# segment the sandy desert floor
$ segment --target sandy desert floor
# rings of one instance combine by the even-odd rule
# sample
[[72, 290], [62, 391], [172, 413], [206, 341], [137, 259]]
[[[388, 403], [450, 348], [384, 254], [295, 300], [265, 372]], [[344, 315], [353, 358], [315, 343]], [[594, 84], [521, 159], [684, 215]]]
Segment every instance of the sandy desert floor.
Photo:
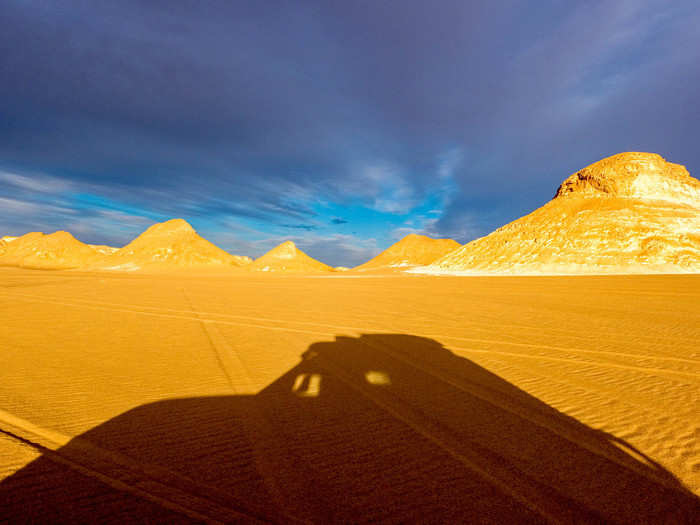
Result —
[[34, 271], [0, 267], [0, 522], [125, 522], [137, 515], [140, 522], [384, 522], [557, 523], [692, 523], [700, 514], [700, 276], [508, 277], [201, 275], [151, 275]]

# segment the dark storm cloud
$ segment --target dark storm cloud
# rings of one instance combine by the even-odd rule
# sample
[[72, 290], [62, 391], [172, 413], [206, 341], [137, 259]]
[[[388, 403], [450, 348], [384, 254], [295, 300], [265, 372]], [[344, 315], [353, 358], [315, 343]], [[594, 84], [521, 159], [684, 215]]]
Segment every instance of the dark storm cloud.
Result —
[[[141, 208], [153, 216], [234, 217], [271, 224], [306, 224], [318, 214], [317, 202], [360, 203], [389, 216], [408, 213], [436, 191], [440, 194], [438, 216], [425, 223], [426, 231], [467, 241], [545, 202], [566, 175], [604, 156], [626, 150], [653, 150], [699, 174], [700, 19], [696, 2], [626, 1], [572, 3], [564, 2], [402, 2], [357, 1], [353, 2], [3, 2], [0, 12], [0, 167], [12, 174], [44, 173], [73, 187]], [[460, 160], [441, 171], [445, 154], [458, 151]], [[15, 186], [5, 199], [16, 199], [29, 189]], [[384, 224], [376, 224], [377, 236], [387, 242]], [[329, 226], [340, 224], [331, 216], [319, 218]], [[435, 190], [449, 179], [451, 191]]]

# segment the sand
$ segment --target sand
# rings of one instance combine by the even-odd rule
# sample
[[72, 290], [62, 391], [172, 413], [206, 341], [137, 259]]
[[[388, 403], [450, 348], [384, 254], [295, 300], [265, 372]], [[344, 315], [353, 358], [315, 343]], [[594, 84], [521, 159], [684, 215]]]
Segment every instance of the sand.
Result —
[[317, 522], [414, 521], [488, 523], [690, 523], [698, 517], [700, 488], [700, 276], [473, 277], [231, 274], [129, 274], [0, 268], [0, 431], [0, 513], [11, 522], [256, 522]]

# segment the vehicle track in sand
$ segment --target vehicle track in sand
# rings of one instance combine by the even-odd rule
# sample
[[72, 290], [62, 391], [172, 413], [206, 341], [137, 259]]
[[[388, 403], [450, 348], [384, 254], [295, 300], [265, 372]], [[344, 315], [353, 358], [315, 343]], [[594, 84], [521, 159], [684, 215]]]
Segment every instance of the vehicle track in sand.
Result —
[[[110, 311], [170, 319], [182, 320], [261, 329], [285, 332], [292, 332], [331, 337], [336, 334], [329, 332], [323, 332], [303, 329], [247, 323], [216, 319], [208, 319], [196, 314], [187, 316], [142, 311], [141, 307], [135, 308], [114, 308], [87, 302], [81, 303], [53, 300], [32, 296], [22, 296], [17, 298], [27, 301], [98, 310]], [[663, 368], [638, 366], [596, 361], [526, 354], [489, 349], [461, 349], [473, 353], [512, 355], [517, 357], [579, 364], [583, 366], [594, 366], [604, 368], [614, 368], [632, 370], [653, 375], [658, 374], [690, 378], [700, 378], [700, 373]], [[558, 347], [533, 343], [518, 343], [507, 341], [488, 339], [468, 338], [441, 334], [421, 333], [413, 332], [409, 335], [414, 335], [436, 339], [450, 339], [468, 342], [529, 348], [543, 348], [570, 353], [596, 353], [602, 355], [608, 354], [612, 356], [631, 357], [638, 359], [663, 360], [693, 364], [697, 364], [696, 360], [661, 356], [655, 356], [599, 351], [588, 351], [576, 348]], [[392, 330], [371, 329], [352, 327], [344, 327], [336, 326], [337, 329], [355, 330], [359, 333], [390, 333]], [[264, 322], [273, 321], [266, 318], [256, 318]], [[315, 325], [326, 328], [328, 325]]]
[[586, 522], [591, 521], [594, 514], [592, 510], [572, 505], [572, 500], [542, 484], [508, 462], [503, 457], [475, 442], [467, 442], [460, 440], [448, 430], [408, 404], [399, 402], [398, 398], [383, 391], [370, 388], [364, 383], [355, 379], [334, 362], [325, 358], [319, 358], [317, 365], [396, 419], [404, 423], [415, 432], [441, 449], [467, 469], [504, 494], [524, 505], [550, 523], [565, 525], [580, 520], [581, 514], [586, 515]]
[[[554, 413], [554, 409], [534, 409], [530, 407], [525, 408], [513, 402], [513, 399], [496, 390], [469, 381], [465, 379], [449, 375], [433, 366], [427, 361], [418, 361], [398, 351], [363, 341], [368, 346], [418, 370], [422, 373], [429, 375], [467, 394], [478, 398], [494, 406], [527, 420], [531, 423], [546, 429], [578, 446], [582, 446], [592, 453], [597, 454], [617, 463], [626, 469], [631, 466], [620, 463], [617, 459], [601, 450], [594, 442], [580, 441], [580, 435], [574, 435], [556, 421], [560, 416]], [[647, 464], [657, 464], [650, 458], [646, 457], [643, 453], [628, 444], [618, 441], [621, 447], [628, 449], [634, 457], [642, 457]], [[665, 484], [665, 480], [658, 477], [648, 477], [659, 483]], [[649, 474], [637, 468], [638, 473], [642, 475]]]
[[197, 521], [221, 524], [234, 522], [251, 523], [277, 522], [281, 518], [292, 523], [304, 523], [292, 516], [270, 515], [269, 511], [247, 508], [241, 501], [231, 506], [230, 495], [222, 493], [216, 488], [192, 481], [187, 477], [160, 466], [136, 461], [122, 454], [100, 447], [81, 437], [72, 438], [52, 430], [43, 428], [0, 409], [0, 432], [14, 440], [29, 446], [42, 453], [42, 458], [61, 464], [84, 475], [97, 480], [118, 491], [128, 493], [184, 515]]
[[[643, 323], [621, 323], [621, 328], [614, 336], [623, 341], [627, 332], [635, 340], [620, 348], [629, 352], [616, 352], [612, 341], [608, 341], [606, 334], [614, 325], [607, 322], [600, 332], [597, 327], [590, 330], [579, 330], [578, 336], [560, 328], [565, 325], [557, 317], [539, 327], [500, 323], [484, 319], [482, 327], [473, 326], [474, 320], [484, 317], [478, 313], [461, 324], [456, 310], [445, 316], [441, 310], [435, 312], [436, 319], [434, 332], [439, 331], [470, 335], [471, 330], [489, 332], [496, 337], [463, 337], [456, 335], [430, 333], [431, 318], [427, 309], [416, 319], [416, 313], [411, 309], [407, 319], [418, 329], [411, 331], [410, 335], [429, 337], [443, 343], [445, 347], [457, 355], [476, 362], [500, 375], [546, 402], [561, 409], [565, 413], [577, 416], [583, 410], [589, 410], [588, 414], [595, 415], [597, 419], [581, 418], [593, 428], [606, 428], [621, 437], [634, 430], [635, 425], [647, 425], [645, 430], [650, 437], [654, 433], [665, 436], [656, 441], [680, 444], [674, 435], [666, 439], [664, 431], [680, 435], [683, 425], [678, 423], [678, 419], [670, 419], [674, 414], [673, 405], [684, 408], [683, 400], [694, 394], [693, 388], [687, 389], [683, 385], [697, 386], [695, 371], [699, 363], [692, 351], [688, 352], [687, 345], [679, 342], [679, 348], [683, 349], [684, 358], [664, 354], [666, 348], [673, 349], [672, 341], [685, 341], [694, 342], [694, 339], [677, 337], [672, 333], [676, 325], [666, 317], [657, 330], [647, 330], [658, 335], [648, 337], [631, 331], [633, 326], [643, 327]], [[409, 332], [388, 327], [397, 323], [386, 312], [396, 308], [381, 309], [382, 317], [373, 317], [370, 310], [356, 309], [343, 319], [336, 315], [338, 321], [353, 321], [349, 323], [330, 324], [311, 320], [293, 320], [283, 318], [298, 314], [300, 318], [304, 319], [305, 311], [294, 312], [280, 308], [266, 310], [259, 307], [257, 302], [246, 306], [243, 300], [234, 303], [234, 311], [254, 314], [258, 311], [269, 315], [265, 317], [261, 316], [208, 312], [198, 307], [197, 302], [189, 301], [190, 309], [165, 308], [158, 306], [147, 306], [135, 304], [113, 303], [87, 299], [79, 299], [66, 294], [65, 298], [17, 293], [13, 290], [0, 290], [0, 296], [31, 304], [27, 306], [19, 306], [20, 311], [30, 312], [35, 308], [45, 317], [55, 316], [61, 309], [50, 307], [44, 309], [30, 303], [41, 303], [62, 305], [78, 309], [66, 316], [74, 318], [110, 317], [104, 314], [92, 314], [78, 310], [85, 308], [117, 313], [134, 314], [175, 321], [182, 320], [198, 323], [206, 335], [213, 351], [225, 359], [218, 358], [219, 365], [229, 379], [229, 385], [237, 383], [242, 391], [250, 387], [250, 372], [245, 370], [246, 362], [255, 372], [257, 364], [249, 359], [249, 353], [258, 337], [262, 340], [278, 338], [281, 345], [293, 342], [293, 350], [304, 342], [304, 347], [310, 341], [309, 336], [317, 336], [325, 338], [332, 338], [345, 331], [382, 334]], [[552, 421], [546, 410], [530, 413], [529, 409], [525, 408], [496, 392], [483, 388], [447, 374], [446, 378], [451, 387], [460, 388], [454, 384], [461, 385], [461, 390], [470, 395], [490, 403], [500, 409], [519, 416], [526, 415], [533, 424], [544, 427], [571, 441], [575, 436], [567, 438], [567, 427], [562, 428]], [[454, 445], [459, 453], [462, 445], [456, 442], [453, 436], [441, 428], [433, 429], [419, 413], [416, 417], [414, 407], [404, 404], [401, 399], [390, 400], [388, 406], [413, 422], [416, 427], [422, 427], [423, 433], [434, 434], [430, 442], [441, 441], [448, 446]], [[580, 343], [585, 348], [569, 347], [567, 338], [557, 338], [556, 343], [566, 343], [559, 346], [529, 342], [527, 334], [508, 333], [504, 330], [499, 331], [499, 327], [505, 326], [519, 330], [537, 332], [536, 337], [543, 340], [558, 333], [585, 341], [590, 341], [592, 347], [602, 349], [586, 349], [587, 344]], [[639, 455], [633, 450], [626, 450], [631, 455], [641, 458], [642, 462], [648, 464], [649, 455], [668, 464], [669, 456], [654, 449], [654, 439], [650, 438], [648, 442], [635, 440], [634, 444], [640, 446], [646, 454]], [[223, 309], [229, 304], [222, 298], [219, 303], [205, 303], [206, 291], [192, 289], [188, 298]], [[157, 304], [159, 299], [174, 306], [185, 305], [169, 291], [169, 294], [153, 295], [153, 304]], [[196, 334], [195, 342], [208, 358], [210, 351], [205, 342], [200, 336], [197, 325], [189, 325], [182, 323]], [[134, 316], [135, 326], [171, 327], [170, 323], [165, 322], [161, 324], [155, 322], [140, 321]], [[604, 413], [611, 399], [620, 404], [619, 410], [614, 411], [612, 416]], [[526, 309], [524, 316], [512, 317], [521, 321], [534, 322], [538, 319]], [[520, 376], [501, 374], [508, 366], [519, 368], [522, 372]], [[654, 346], [647, 349], [644, 345], [636, 344], [636, 340], [645, 337], [649, 341], [654, 341]], [[364, 315], [371, 324], [382, 324], [386, 326], [367, 329], [362, 327]], [[584, 389], [599, 396], [600, 400], [583, 396], [576, 388]], [[530, 391], [528, 379], [540, 380], [539, 390]], [[649, 417], [650, 413], [663, 415], [665, 411], [671, 415], [662, 423], [660, 418], [654, 419]], [[562, 383], [562, 391], [565, 382], [569, 382], [571, 387], [566, 394], [559, 395], [558, 385]], [[662, 331], [669, 331], [672, 336], [663, 344], [656, 345], [656, 341], [663, 342]], [[309, 316], [316, 317], [322, 322], [321, 312], [313, 310], [315, 306], [309, 309]], [[128, 324], [132, 323], [131, 317], [116, 315], [112, 319], [120, 320]], [[136, 297], [113, 294], [114, 298], [141, 301]], [[659, 351], [663, 355], [636, 354], [637, 349], [649, 352]], [[256, 330], [267, 330], [281, 332], [279, 336], [275, 334], [269, 336]], [[625, 415], [629, 418], [616, 427], [608, 424], [617, 424], [617, 418]], [[594, 442], [585, 447], [593, 452], [600, 451]], [[427, 374], [426, 365], [421, 359], [417, 364], [422, 367], [421, 374]], [[678, 330], [680, 334], [693, 334], [692, 325], [690, 329]], [[83, 297], [92, 297], [91, 293], [85, 292], [86, 287], [81, 287]], [[666, 385], [671, 393], [666, 397], [661, 390]], [[355, 387], [364, 387], [345, 373], [347, 379], [356, 383]], [[263, 466], [259, 468], [260, 473], [269, 472], [269, 467]], [[593, 336], [585, 337], [584, 334], [592, 333], [595, 331], [599, 346]], [[212, 363], [210, 375], [219, 374]], [[14, 336], [7, 341], [16, 341], [19, 348], [20, 340]], [[267, 300], [264, 296], [259, 302], [263, 305], [267, 305]], [[282, 502], [280, 508], [292, 509]], [[264, 423], [255, 422], [252, 426], [259, 427]], [[239, 379], [230, 379], [237, 374], [242, 374]], [[486, 311], [495, 316], [496, 309]], [[281, 317], [270, 318], [270, 314], [277, 314]], [[617, 320], [629, 319], [626, 314]], [[230, 356], [235, 353], [239, 363]], [[647, 391], [641, 391], [645, 386], [651, 385]], [[593, 362], [586, 360], [589, 356], [594, 357]], [[264, 366], [266, 357], [259, 360]], [[384, 307], [384, 303], [379, 301], [378, 307]], [[658, 402], [653, 401], [654, 396], [659, 396]], [[18, 316], [18, 327], [23, 327]], [[574, 316], [572, 323], [581, 319]], [[221, 382], [222, 390], [226, 391], [225, 385]], [[467, 459], [471, 460], [470, 453], [466, 453]], [[236, 339], [237, 334], [241, 334], [241, 340]], [[502, 367], [497, 366], [498, 362], [504, 363]], [[603, 452], [603, 457], [612, 458]], [[228, 355], [229, 361], [227, 365], [225, 362]], [[550, 508], [545, 501], [544, 507]], [[292, 359], [297, 353], [291, 353]], [[622, 405], [629, 405], [632, 410]], [[510, 483], [506, 476], [505, 483]], [[52, 288], [54, 294], [59, 293]], [[408, 321], [403, 327], [409, 326]], [[614, 362], [608, 363], [608, 358]], [[149, 297], [144, 293], [143, 298]], [[376, 394], [370, 390], [369, 394]], [[516, 340], [520, 337], [522, 342]], [[587, 316], [583, 321], [591, 317]], [[688, 306], [686, 301], [684, 307]], [[332, 321], [337, 319], [326, 319]]]
[[[201, 315], [211, 317], [226, 317], [238, 319], [257, 320], [316, 326], [324, 326], [330, 328], [356, 330], [363, 330], [355, 326], [292, 320], [284, 320], [284, 319], [226, 313], [221, 313], [200, 311]], [[505, 323], [488, 317], [483, 319], [480, 323], [459, 324], [463, 327], [472, 330], [487, 332], [492, 332], [494, 328], [510, 328], [520, 330], [529, 330], [541, 333], [542, 327], [509, 323]], [[190, 311], [176, 308], [168, 308], [161, 306], [151, 306], [109, 302], [90, 299], [83, 299], [72, 297], [70, 301], [101, 305], [146, 310], [155, 310], [161, 312], [190, 313]], [[596, 337], [573, 334], [568, 330], [547, 327], [546, 332], [554, 334], [560, 334], [571, 338], [591, 341], [601, 337], [626, 340], [631, 336], [615, 332], [596, 330]], [[650, 336], [645, 334], [633, 333], [634, 339], [645, 340], [657, 346], [666, 346], [670, 348], [675, 348], [674, 344], [668, 343], [663, 336]], [[63, 300], [63, 297], [50, 297], [10, 292], [14, 295], [35, 298], [45, 298], [51, 300]], [[697, 339], [674, 336], [674, 339], [691, 343], [695, 343]], [[430, 311], [430, 315], [442, 319], [450, 319], [438, 312]], [[392, 315], [398, 315], [402, 312], [388, 312]], [[489, 325], [484, 329], [483, 324]], [[633, 357], [637, 354], [629, 354]]]
[[[326, 359], [320, 364], [332, 375], [382, 409], [446, 452], [469, 470], [554, 523], [567, 523], [573, 520], [567, 499], [511, 465], [496, 453], [479, 443], [466, 443], [458, 439], [449, 429], [434, 422], [418, 409], [396, 396], [387, 396], [359, 381], [340, 366]], [[202, 325], [234, 392], [237, 384], [253, 384], [241, 357], [231, 347], [216, 325], [225, 325], [334, 337], [333, 333], [213, 319], [200, 312], [191, 301], [189, 315], [175, 315], [158, 313], [173, 310], [123, 305], [125, 308], [110, 308], [101, 303], [91, 303], [87, 301], [60, 301], [32, 296], [29, 302], [38, 302], [197, 322]], [[594, 444], [579, 442], [557, 425], [545, 411], [532, 413], [523, 409], [501, 394], [450, 376], [389, 349], [372, 347], [383, 353], [468, 394], [525, 419], [595, 453], [624, 465], [599, 450]], [[218, 512], [239, 512], [217, 506], [209, 509], [209, 500], [190, 502], [188, 497], [200, 498], [197, 493], [208, 487], [198, 484], [188, 485], [190, 491], [177, 488], [171, 490], [165, 481], [171, 476], [184, 483], [177, 475], [163, 469], [151, 471], [152, 475], [143, 484], [154, 483], [156, 488], [143, 494], [132, 492], [147, 499], [162, 498], [165, 505], [178, 506], [184, 511], [215, 521]], [[140, 470], [161, 468], [140, 463], [133, 465], [127, 457], [116, 462], [127, 474], [111, 473], [112, 466], [101, 468], [102, 462], [114, 461], [110, 452], [100, 448], [95, 459], [88, 453], [85, 458], [62, 458], [66, 461], [72, 461], [76, 469], [81, 469], [121, 490], [130, 491], [120, 485], [122, 476], [143, 475]], [[548, 356], [531, 356], [516, 353], [462, 348], [457, 350], [546, 360]], [[34, 438], [30, 428], [25, 425], [24, 434], [7, 430], [7, 434], [27, 443], [44, 446]], [[557, 362], [563, 362], [579, 366], [597, 366], [589, 362], [574, 359], [548, 358]], [[261, 433], [270, 433], [274, 430], [264, 422], [255, 421], [251, 424]], [[274, 472], [270, 466], [263, 466], [259, 469], [265, 478], [274, 478]], [[633, 367], [644, 373], [657, 373], [653, 368]], [[45, 446], [49, 455], [58, 454], [57, 461], [61, 460], [60, 452]], [[451, 337], [426, 334], [411, 334], [440, 339]], [[262, 323], [275, 321], [267, 318], [251, 318]], [[575, 353], [577, 349], [545, 347]], [[489, 344], [509, 344], [501, 341], [488, 340]], [[284, 504], [284, 496], [280, 496], [283, 510], [291, 507]], [[326, 326], [316, 323], [303, 323], [313, 326]], [[526, 347], [537, 347], [542, 345], [522, 344]], [[277, 324], [294, 322], [277, 320]], [[655, 482], [663, 481], [646, 475]], [[605, 369], [609, 364], [597, 363]], [[383, 329], [375, 333], [387, 333]], [[200, 504], [205, 512], [200, 513]], [[357, 328], [361, 332], [371, 331]]]
[[[303, 321], [225, 313], [206, 312], [200, 310], [199, 315], [206, 317], [219, 317], [252, 320], [326, 327], [336, 329], [360, 331], [364, 330], [381, 331], [381, 328], [362, 328], [355, 326]], [[191, 310], [142, 305], [108, 302], [91, 299], [72, 298], [71, 301], [78, 303], [83, 303], [141, 310], [154, 310], [158, 312], [169, 312], [190, 314]], [[460, 324], [464, 328], [492, 333], [493, 328], [510, 328], [520, 330], [529, 330], [541, 333], [542, 327], [505, 323], [489, 319], [485, 319], [482, 324], [487, 324], [488, 328], [475, 324]], [[660, 336], [650, 336], [635, 333], [634, 337], [638, 339], [646, 339], [652, 344], [675, 348], [675, 344], [669, 344]], [[589, 341], [594, 338], [572, 334], [566, 330], [547, 327], [546, 332], [565, 335], [569, 337]], [[700, 364], [700, 360], [691, 360], [666, 356], [649, 356], [622, 353], [618, 355], [628, 355], [632, 357], [646, 357], [696, 363]], [[50, 297], [12, 292], [4, 292], [14, 296], [32, 298], [43, 300], [63, 301], [62, 297]], [[611, 337], [625, 340], [626, 336], [615, 333], [597, 331], [597, 336], [603, 336], [607, 339]], [[500, 341], [499, 343], [527, 346], [531, 344], [510, 341], [506, 342]], [[674, 339], [695, 343], [696, 339], [676, 337]], [[600, 351], [584, 350], [576, 348], [577, 351], [588, 352], [598, 352]], [[479, 341], [473, 338], [465, 338], [466, 340]], [[548, 346], [555, 349], [562, 347]], [[434, 316], [439, 314], [430, 312]], [[398, 315], [400, 312], [392, 312]]]

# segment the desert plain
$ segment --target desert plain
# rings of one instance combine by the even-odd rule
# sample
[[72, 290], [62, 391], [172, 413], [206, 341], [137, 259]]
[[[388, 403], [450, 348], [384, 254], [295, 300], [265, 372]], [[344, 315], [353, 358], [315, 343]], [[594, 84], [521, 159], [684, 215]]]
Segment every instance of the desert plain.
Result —
[[5, 520], [35, 522], [121, 522], [136, 515], [144, 522], [403, 522], [408, 521], [494, 523], [692, 523], [700, 514], [700, 275], [523, 276], [459, 277], [422, 275], [278, 274], [195, 272], [128, 273], [0, 268], [0, 400], [0, 510]]

